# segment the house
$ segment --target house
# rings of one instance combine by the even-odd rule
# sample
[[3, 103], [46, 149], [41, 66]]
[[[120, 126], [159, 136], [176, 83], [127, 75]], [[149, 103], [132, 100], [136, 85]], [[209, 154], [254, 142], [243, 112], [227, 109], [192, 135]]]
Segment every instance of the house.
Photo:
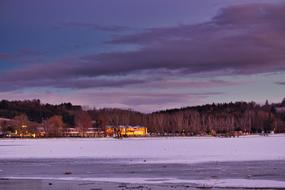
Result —
[[89, 128], [83, 133], [83, 137], [90, 137], [88, 138], [93, 137], [103, 137], [104, 135], [104, 131], [101, 130], [97, 128]]
[[34, 131], [29, 130], [29, 127], [26, 125], [22, 125], [18, 127], [14, 132], [10, 132], [8, 135], [8, 137], [19, 138], [36, 138], [37, 136], [36, 132]]
[[119, 136], [124, 137], [140, 137], [147, 136], [147, 129], [146, 127], [138, 126], [119, 126], [119, 132], [118, 130]]
[[127, 126], [121, 125], [117, 127], [113, 126], [106, 126], [105, 131], [105, 135], [108, 137], [143, 137], [148, 135], [147, 129], [146, 127], [138, 126]]
[[76, 128], [68, 128], [64, 131], [63, 136], [68, 137], [80, 137], [80, 133], [78, 129]]

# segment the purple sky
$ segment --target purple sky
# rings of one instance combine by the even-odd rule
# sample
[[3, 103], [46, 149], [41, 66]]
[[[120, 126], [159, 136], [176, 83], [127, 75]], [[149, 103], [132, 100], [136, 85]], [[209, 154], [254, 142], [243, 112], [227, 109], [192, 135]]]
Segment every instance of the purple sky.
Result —
[[267, 98], [270, 102], [280, 102], [285, 95], [285, 3], [281, 0], [148, 0], [141, 1], [133, 0], [48, 0], [1, 0], [0, 5], [0, 99], [40, 99], [44, 102], [55, 103], [68, 102], [100, 108], [105, 107], [129, 108], [140, 111], [149, 112], [162, 109], [195, 105], [215, 102], [246, 101], [255, 101], [263, 104]]

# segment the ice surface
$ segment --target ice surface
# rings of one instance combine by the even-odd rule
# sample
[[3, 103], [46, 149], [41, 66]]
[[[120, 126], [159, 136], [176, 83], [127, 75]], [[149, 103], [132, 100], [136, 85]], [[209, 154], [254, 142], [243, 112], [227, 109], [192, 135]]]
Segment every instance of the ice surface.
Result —
[[84, 181], [92, 181], [109, 182], [124, 183], [147, 184], [159, 184], [164, 183], [187, 184], [192, 184], [189, 186], [196, 187], [214, 187], [235, 188], [285, 188], [285, 182], [283, 181], [267, 180], [262, 180], [240, 179], [224, 179], [196, 180], [187, 180], [171, 178], [92, 178], [70, 177], [61, 177], [57, 178], [49, 177], [8, 177], [8, 179], [32, 179], [47, 180], [51, 180]]
[[106, 159], [137, 159], [148, 163], [152, 162], [157, 163], [193, 163], [213, 161], [240, 161], [263, 160], [274, 160], [285, 159], [285, 153], [284, 149], [285, 141], [285, 135], [275, 135], [267, 137], [257, 136], [234, 138], [193, 137], [149, 138], [132, 138], [119, 140], [108, 138], [96, 139], [92, 138], [86, 139], [79, 138], [39, 139], [0, 139], [0, 159], [38, 158], [85, 158]]

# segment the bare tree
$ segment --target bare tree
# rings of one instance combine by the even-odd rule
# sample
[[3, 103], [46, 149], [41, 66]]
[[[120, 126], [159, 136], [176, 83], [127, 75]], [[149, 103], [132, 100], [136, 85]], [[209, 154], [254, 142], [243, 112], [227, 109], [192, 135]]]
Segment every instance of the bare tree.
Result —
[[62, 136], [65, 125], [62, 119], [62, 116], [55, 115], [50, 118], [45, 122], [44, 123], [44, 127], [47, 134], [47, 136], [52, 137], [57, 137]]
[[83, 111], [82, 111], [75, 113], [75, 126], [79, 131], [82, 137], [83, 135], [84, 137], [84, 133], [88, 130], [87, 129], [92, 127], [92, 121], [90, 116], [87, 112]]

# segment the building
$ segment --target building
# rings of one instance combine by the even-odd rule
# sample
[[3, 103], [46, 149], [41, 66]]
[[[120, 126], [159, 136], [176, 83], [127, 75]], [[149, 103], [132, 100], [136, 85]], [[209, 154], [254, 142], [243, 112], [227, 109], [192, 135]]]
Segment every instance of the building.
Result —
[[17, 127], [14, 132], [10, 131], [7, 135], [7, 137], [18, 138], [35, 138], [37, 137], [37, 133], [34, 131], [29, 130], [29, 127], [26, 125], [22, 125], [18, 127]]
[[105, 136], [110, 137], [143, 137], [148, 135], [147, 128], [142, 126], [125, 126], [121, 125], [117, 127], [111, 126], [107, 126], [105, 130]]
[[83, 133], [83, 137], [90, 137], [88, 138], [97, 137], [104, 137], [104, 131], [101, 130], [97, 128], [89, 128]]
[[125, 137], [142, 137], [147, 135], [147, 129], [146, 127], [138, 126], [120, 126], [119, 129], [120, 136]]
[[97, 128], [89, 128], [84, 131], [80, 131], [80, 129], [78, 128], [68, 128], [66, 129], [65, 130], [63, 136], [66, 137], [89, 137], [87, 138], [96, 137], [103, 137], [104, 135], [104, 131], [101, 130]]
[[68, 137], [80, 137], [80, 133], [78, 129], [76, 128], [69, 128], [65, 129], [65, 130], [63, 134], [63, 136]]

